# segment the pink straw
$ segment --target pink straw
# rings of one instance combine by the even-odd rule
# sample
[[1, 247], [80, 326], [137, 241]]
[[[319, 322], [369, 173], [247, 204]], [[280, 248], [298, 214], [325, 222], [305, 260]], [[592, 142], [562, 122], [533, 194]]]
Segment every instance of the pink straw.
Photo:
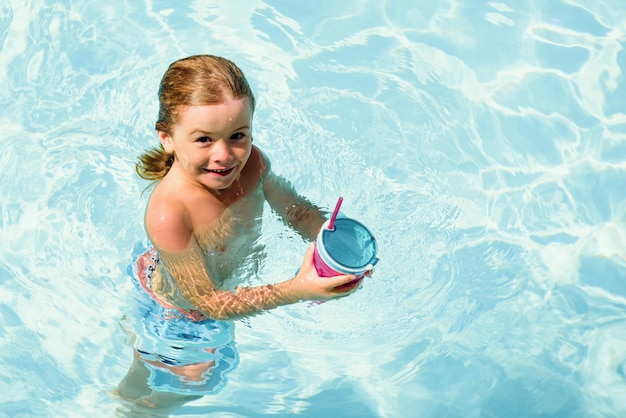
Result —
[[339, 197], [339, 198], [336, 205], [329, 222], [328, 227], [329, 230], [333, 230], [335, 221], [339, 212], [339, 210], [343, 200], [343, 197]]

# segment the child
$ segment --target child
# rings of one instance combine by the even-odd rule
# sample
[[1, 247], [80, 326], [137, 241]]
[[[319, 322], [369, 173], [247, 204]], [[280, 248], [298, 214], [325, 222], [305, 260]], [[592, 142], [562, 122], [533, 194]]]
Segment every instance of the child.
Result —
[[173, 407], [190, 399], [188, 395], [214, 391], [223, 385], [222, 375], [236, 366], [238, 360], [232, 339], [232, 325], [227, 320], [256, 314], [280, 306], [306, 300], [322, 300], [346, 296], [360, 285], [353, 275], [320, 278], [312, 263], [314, 244], [310, 246], [295, 277], [278, 283], [255, 287], [238, 286], [244, 279], [241, 268], [246, 261], [259, 255], [260, 222], [265, 201], [291, 227], [307, 241], [313, 241], [326, 218], [326, 213], [296, 193], [289, 183], [272, 172], [269, 160], [252, 142], [252, 125], [255, 99], [244, 75], [234, 63], [221, 57], [200, 55], [182, 59], [171, 64], [164, 75], [159, 88], [160, 109], [156, 125], [160, 146], [142, 155], [136, 169], [141, 178], [157, 182], [146, 208], [145, 227], [153, 248], [140, 257], [133, 269], [136, 284], [145, 302], [138, 315], [144, 321], [135, 339], [135, 358], [130, 371], [114, 392], [118, 396], [149, 407]]
[[252, 125], [255, 100], [245, 76], [235, 64], [221, 57], [202, 55], [185, 58], [170, 65], [161, 82], [159, 93], [160, 108], [156, 128], [161, 145], [140, 157], [137, 171], [141, 178], [158, 181], [148, 201], [145, 218], [146, 232], [160, 256], [149, 282], [152, 291], [167, 302], [185, 311], [196, 312], [213, 319], [229, 319], [242, 317], [303, 300], [318, 300], [346, 296], [359, 285], [336, 288], [353, 280], [353, 274], [320, 279], [312, 264], [313, 247], [309, 247], [297, 276], [277, 284], [251, 288], [239, 287], [232, 291], [225, 288], [227, 282], [242, 278], [228, 277], [253, 248], [259, 233], [264, 200], [292, 227], [305, 239], [313, 241], [325, 219], [325, 213], [297, 194], [287, 182], [272, 173], [269, 160], [252, 142]]

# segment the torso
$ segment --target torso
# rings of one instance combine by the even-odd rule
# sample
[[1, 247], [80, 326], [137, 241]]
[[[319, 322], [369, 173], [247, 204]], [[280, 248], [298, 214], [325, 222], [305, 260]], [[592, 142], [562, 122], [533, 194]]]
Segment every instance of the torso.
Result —
[[218, 288], [227, 287], [226, 283], [232, 278], [233, 272], [247, 260], [261, 251], [258, 242], [261, 235], [261, 222], [263, 211], [263, 192], [261, 187], [257, 187], [225, 209], [220, 216], [207, 227], [200, 230], [196, 233], [195, 237], [203, 253], [207, 270], [213, 282]]
[[[204, 267], [216, 289], [232, 288], [241, 282], [244, 277], [236, 277], [236, 271], [259, 256], [262, 250], [258, 242], [260, 233], [264, 202], [262, 182], [266, 169], [262, 154], [254, 147], [253, 151], [238, 181], [217, 196], [207, 190], [185, 189], [166, 176], [155, 188], [151, 196], [146, 213], [147, 233], [151, 238], [154, 232], [150, 230], [149, 216], [159, 216], [158, 211], [150, 210], [158, 205], [161, 199], [176, 199], [184, 208], [186, 219], [192, 230], [192, 238], [201, 250], [204, 266], [193, 266], [194, 270]], [[157, 295], [184, 309], [192, 307], [179, 295], [171, 275], [160, 261], [150, 278], [150, 285]]]

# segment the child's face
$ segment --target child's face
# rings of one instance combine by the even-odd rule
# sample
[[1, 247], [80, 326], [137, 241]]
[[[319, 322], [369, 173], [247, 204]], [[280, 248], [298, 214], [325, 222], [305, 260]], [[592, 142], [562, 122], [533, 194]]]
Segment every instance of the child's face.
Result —
[[206, 188], [216, 190], [224, 190], [231, 186], [239, 176], [251, 153], [252, 109], [248, 98], [230, 100], [218, 104], [186, 107], [180, 110], [178, 123], [174, 126], [171, 136], [164, 132], [158, 131], [160, 140], [167, 152], [175, 154], [175, 162], [184, 173], [189, 180]]

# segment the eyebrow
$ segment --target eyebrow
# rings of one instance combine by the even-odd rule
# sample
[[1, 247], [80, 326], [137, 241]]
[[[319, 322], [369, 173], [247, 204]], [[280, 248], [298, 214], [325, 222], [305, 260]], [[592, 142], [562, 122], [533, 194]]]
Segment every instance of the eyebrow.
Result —
[[[201, 129], [195, 129], [188, 134], [190, 135], [201, 134], [210, 136], [211, 135], [215, 134], [212, 132], [205, 131]], [[237, 128], [231, 131], [234, 132], [239, 131], [245, 129], [249, 129], [251, 128], [247, 125], [243, 125], [243, 126]]]

